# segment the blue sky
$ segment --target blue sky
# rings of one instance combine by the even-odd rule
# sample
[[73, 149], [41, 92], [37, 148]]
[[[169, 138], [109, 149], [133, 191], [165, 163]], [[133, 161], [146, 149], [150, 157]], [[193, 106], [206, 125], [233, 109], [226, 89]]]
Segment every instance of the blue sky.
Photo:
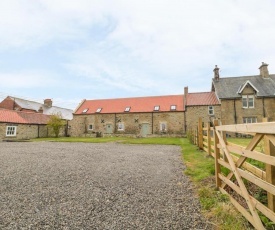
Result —
[[41, 102], [46, 98], [52, 98], [54, 105], [74, 109], [82, 99], [95, 99], [182, 94], [184, 87], [188, 86], [190, 92], [210, 91], [214, 66], [219, 65], [221, 77], [225, 77], [249, 75], [258, 75], [259, 67], [263, 61], [269, 64], [269, 73], [275, 73], [275, 1], [269, 0], [229, 0], [225, 1], [215, 0], [202, 1], [190, 0], [97, 0], [0, 0], [0, 100], [9, 95], [16, 96]]

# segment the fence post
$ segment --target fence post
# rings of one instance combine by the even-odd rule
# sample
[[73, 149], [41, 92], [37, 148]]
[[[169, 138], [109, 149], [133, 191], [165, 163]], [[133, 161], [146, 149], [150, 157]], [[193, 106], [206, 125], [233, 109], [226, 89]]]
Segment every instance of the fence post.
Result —
[[217, 135], [215, 131], [215, 127], [218, 126], [218, 120], [214, 120], [214, 147], [215, 163], [215, 172], [216, 186], [217, 190], [220, 186], [221, 188], [221, 178], [220, 180], [219, 175], [221, 172], [221, 167], [219, 163], [218, 162], [219, 158], [220, 160], [220, 149], [218, 148], [219, 140]]
[[199, 135], [198, 126], [196, 132], [197, 130], [197, 145], [199, 148]]
[[208, 122], [207, 125], [207, 138], [208, 150], [208, 154], [211, 155], [211, 137], [210, 130], [211, 126], [210, 128], [210, 122]]
[[[275, 185], [275, 166], [274, 166], [267, 164], [266, 165], [266, 181], [273, 185]], [[275, 147], [267, 137], [265, 135], [264, 140], [264, 151], [266, 155], [273, 156], [275, 157]], [[267, 193], [268, 203], [268, 208], [274, 212], [275, 212], [275, 197], [273, 194], [269, 193]], [[263, 122], [268, 122], [268, 118], [263, 118]]]
[[203, 149], [203, 131], [202, 118], [199, 118], [198, 127], [198, 139], [199, 149]]

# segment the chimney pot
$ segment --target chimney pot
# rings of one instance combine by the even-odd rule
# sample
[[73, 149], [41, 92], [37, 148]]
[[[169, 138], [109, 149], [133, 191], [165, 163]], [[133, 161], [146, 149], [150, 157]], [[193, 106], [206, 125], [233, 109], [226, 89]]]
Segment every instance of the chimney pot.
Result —
[[43, 109], [41, 105], [38, 111], [39, 113], [43, 113]]

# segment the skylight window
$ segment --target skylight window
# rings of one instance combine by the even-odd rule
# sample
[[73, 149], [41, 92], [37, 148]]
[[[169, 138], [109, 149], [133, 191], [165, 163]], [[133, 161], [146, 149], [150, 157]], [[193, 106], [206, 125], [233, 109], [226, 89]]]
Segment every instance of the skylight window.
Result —
[[126, 107], [124, 111], [127, 112], [129, 112], [131, 108], [132, 107]]
[[170, 108], [170, 110], [176, 110], [176, 105], [171, 105]]
[[85, 113], [90, 109], [86, 108], [81, 112], [83, 113]]
[[96, 113], [100, 113], [102, 109], [103, 108], [98, 108], [96, 111]]
[[154, 106], [154, 111], [159, 111], [160, 110], [160, 106], [158, 105], [159, 106]]

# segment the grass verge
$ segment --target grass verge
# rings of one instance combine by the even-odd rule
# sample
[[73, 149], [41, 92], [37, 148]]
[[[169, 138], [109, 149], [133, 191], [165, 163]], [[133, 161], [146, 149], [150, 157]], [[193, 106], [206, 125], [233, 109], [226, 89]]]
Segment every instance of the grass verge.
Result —
[[214, 175], [215, 171], [214, 166], [214, 159], [210, 157], [205, 152], [197, 150], [197, 146], [193, 145], [186, 138], [182, 140], [182, 152], [185, 165], [186, 164], [187, 168], [185, 172], [194, 182], [196, 186], [198, 193], [199, 198], [202, 206], [203, 213], [217, 229], [231, 230], [232, 229], [251, 229], [251, 226], [246, 220], [233, 206], [229, 201], [228, 197], [216, 190], [215, 185], [215, 180]]

